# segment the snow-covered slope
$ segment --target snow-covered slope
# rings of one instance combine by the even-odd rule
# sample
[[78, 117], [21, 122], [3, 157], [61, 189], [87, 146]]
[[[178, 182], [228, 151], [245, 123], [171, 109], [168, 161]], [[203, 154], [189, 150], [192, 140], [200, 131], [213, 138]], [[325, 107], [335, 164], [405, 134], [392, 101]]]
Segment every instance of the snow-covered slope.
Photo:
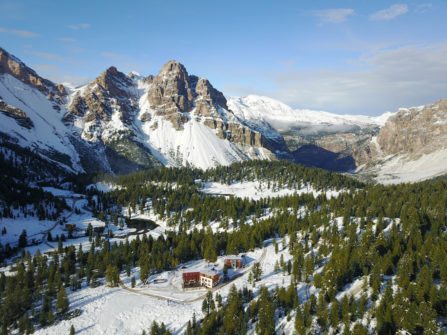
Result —
[[[4, 113], [0, 113], [0, 131], [10, 136], [18, 142], [21, 146], [31, 148], [45, 158], [62, 165], [67, 169], [78, 172], [83, 171], [79, 159], [77, 152], [69, 140], [69, 133], [62, 121], [65, 110], [50, 100], [41, 92], [35, 88], [24, 83], [9, 74], [0, 74], [0, 100], [9, 105], [21, 110], [32, 123], [32, 127], [24, 127], [13, 118], [8, 116]], [[55, 152], [67, 155], [70, 162], [63, 162], [54, 158]]]
[[360, 115], [341, 115], [320, 111], [316, 111], [305, 109], [300, 109], [294, 110], [289, 106], [281, 102], [271, 98], [262, 96], [250, 95], [245, 97], [235, 97], [229, 98], [228, 103], [230, 109], [240, 118], [249, 122], [260, 125], [269, 125], [280, 132], [285, 132], [293, 128], [299, 128], [303, 134], [308, 134], [322, 132], [332, 133], [342, 131], [349, 131], [356, 128], [368, 128], [381, 126], [390, 115], [387, 113], [378, 117], [372, 117]]
[[447, 149], [443, 149], [427, 154], [425, 154], [417, 158], [412, 158], [408, 155], [397, 155], [388, 157], [376, 164], [372, 170], [376, 175], [376, 180], [383, 184], [395, 184], [409, 182], [416, 182], [447, 174]]
[[[169, 121], [168, 121], [157, 115], [150, 123], [143, 124], [142, 131], [147, 135], [149, 143], [164, 159], [168, 165], [190, 165], [205, 169], [211, 167], [218, 165], [228, 165], [232, 163], [246, 159], [252, 158], [257, 155], [261, 158], [268, 158], [263, 149], [248, 148], [246, 152], [241, 148], [227, 140], [218, 138], [213, 130], [194, 118], [192, 118], [184, 124], [182, 130], [176, 130]], [[151, 129], [155, 122], [158, 126], [154, 129]]]
[[[259, 146], [253, 146], [234, 140], [235, 136], [228, 131], [234, 125], [240, 128], [244, 127], [233, 114], [221, 106], [215, 105], [213, 99], [198, 95], [191, 103], [192, 109], [187, 112], [173, 110], [177, 105], [167, 107], [164, 103], [156, 109], [151, 107], [151, 92], [158, 89], [157, 84], [143, 77], [133, 74], [129, 77], [112, 68], [102, 74], [93, 82], [81, 88], [74, 90], [69, 99], [70, 114], [67, 118], [83, 140], [92, 143], [103, 142], [107, 146], [113, 145], [114, 149], [129, 160], [138, 158], [137, 156], [151, 155], [164, 165], [173, 166], [189, 165], [205, 169], [219, 165], [227, 165], [237, 161], [259, 158], [269, 159], [269, 151]], [[160, 77], [169, 79], [177, 74], [163, 72]], [[120, 144], [117, 149], [115, 144], [125, 142], [128, 150]], [[181, 71], [185, 71], [182, 65], [175, 63]], [[101, 98], [99, 108], [96, 100], [97, 96]], [[187, 74], [181, 72], [182, 77], [187, 79]], [[162, 83], [172, 88], [171, 83]], [[174, 84], [174, 92], [178, 88]], [[145, 166], [143, 160], [140, 165]], [[226, 101], [221, 103], [226, 105]], [[204, 115], [204, 111], [209, 113]]]

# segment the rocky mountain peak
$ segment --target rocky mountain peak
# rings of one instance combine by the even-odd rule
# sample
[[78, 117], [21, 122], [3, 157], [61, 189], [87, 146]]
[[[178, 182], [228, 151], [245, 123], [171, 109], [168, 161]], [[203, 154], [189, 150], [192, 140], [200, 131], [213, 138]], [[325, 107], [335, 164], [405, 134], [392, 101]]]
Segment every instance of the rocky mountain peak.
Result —
[[0, 47], [0, 74], [8, 74], [25, 83], [37, 89], [44, 94], [48, 96], [48, 98], [61, 104], [63, 98], [67, 93], [65, 87], [62, 85], [57, 85], [50, 81], [41, 77], [34, 71], [17, 58]]
[[195, 106], [200, 116], [210, 116], [217, 113], [216, 106], [228, 109], [226, 99], [222, 93], [214, 88], [208, 80], [193, 75], [189, 75], [186, 69], [181, 63], [171, 60], [164, 65], [158, 75], [153, 78], [148, 97], [152, 108], [156, 110], [158, 115], [163, 115], [168, 116], [177, 128], [181, 127], [181, 123], [187, 118], [180, 113], [186, 113], [191, 111]]
[[174, 60], [171, 60], [166, 63], [165, 63], [160, 71], [159, 75], [162, 76], [162, 75], [175, 76], [177, 75], [181, 77], [186, 78], [188, 77], [188, 73], [184, 65], [179, 62]]
[[136, 108], [136, 102], [131, 90], [134, 84], [131, 78], [120, 71], [116, 67], [112, 66], [103, 72], [91, 83], [82, 91], [77, 92], [73, 97], [72, 102], [69, 107], [69, 113], [65, 118], [66, 121], [72, 121], [75, 116], [80, 117], [84, 117], [84, 122], [101, 121], [110, 121], [113, 111], [119, 111], [121, 122], [130, 123]]
[[195, 87], [195, 90], [198, 95], [205, 99], [209, 100], [214, 104], [218, 105], [228, 110], [227, 101], [223, 93], [214, 88], [210, 82], [207, 79], [199, 78]]
[[104, 89], [109, 92], [110, 95], [115, 96], [128, 96], [127, 89], [133, 85], [131, 78], [130, 78], [122, 72], [118, 71], [116, 67], [112, 66], [102, 73], [96, 78], [95, 82], [99, 85]]
[[170, 119], [172, 123], [177, 129], [181, 129], [183, 124], [187, 118], [181, 113], [186, 113], [192, 110], [194, 95], [186, 68], [181, 63], [174, 61], [168, 61], [162, 68], [159, 74], [153, 78], [148, 94], [150, 106], [156, 111], [157, 115], [163, 115]]

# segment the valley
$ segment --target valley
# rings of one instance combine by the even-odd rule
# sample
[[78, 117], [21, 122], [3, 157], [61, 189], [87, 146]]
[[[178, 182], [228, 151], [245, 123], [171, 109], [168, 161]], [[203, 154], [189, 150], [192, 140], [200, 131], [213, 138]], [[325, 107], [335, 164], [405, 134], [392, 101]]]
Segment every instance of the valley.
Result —
[[10, 53], [0, 47], [0, 334], [139, 334], [152, 335], [263, 334], [381, 334], [441, 334], [447, 332], [447, 178], [447, 100], [372, 116], [335, 114], [323, 111], [293, 108], [277, 100], [259, 95], [228, 97], [212, 85], [209, 80], [189, 73], [184, 65], [172, 59], [164, 64], [156, 75], [124, 74], [113, 65], [81, 86], [57, 84], [46, 79]]

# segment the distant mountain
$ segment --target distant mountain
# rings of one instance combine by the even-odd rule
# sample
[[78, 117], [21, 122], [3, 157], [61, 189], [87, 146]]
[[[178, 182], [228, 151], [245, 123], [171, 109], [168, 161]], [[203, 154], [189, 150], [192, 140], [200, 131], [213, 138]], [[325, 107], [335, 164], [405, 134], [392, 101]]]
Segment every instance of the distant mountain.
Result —
[[284, 157], [303, 164], [338, 171], [354, 171], [359, 164], [363, 164], [371, 159], [367, 145], [378, 132], [391, 113], [387, 113], [379, 117], [371, 117], [359, 115], [339, 115], [320, 111], [302, 110], [295, 110], [285, 104], [273, 99], [266, 97], [252, 95], [242, 98], [229, 98], [229, 107], [240, 118], [260, 131], [265, 133], [272, 132], [278, 136], [282, 136], [286, 143], [288, 151]]
[[[0, 48], [0, 145], [3, 154], [32, 155], [39, 158], [39, 175], [42, 171], [42, 162], [47, 162], [52, 168], [47, 171], [63, 171], [67, 173], [96, 172], [123, 173], [162, 165], [207, 168], [250, 159], [282, 159], [335, 171], [356, 172], [361, 176], [385, 182], [412, 181], [447, 173], [447, 104], [444, 99], [435, 104], [417, 108], [401, 109], [395, 113], [386, 113], [378, 117], [355, 115], [339, 115], [321, 111], [295, 110], [283, 103], [267, 97], [253, 96], [227, 98], [206, 79], [189, 74], [183, 65], [175, 61], [168, 61], [157, 75], [143, 77], [136, 73], [125, 74], [112, 66], [99, 75], [95, 80], [81, 87], [59, 85], [41, 77], [17, 58]], [[430, 166], [430, 162], [436, 162], [437, 167]]]
[[447, 173], [447, 100], [441, 100], [436, 103], [418, 107], [400, 109], [392, 116], [388, 120], [374, 139], [373, 144], [377, 153], [375, 159], [368, 165], [366, 170], [377, 176], [377, 180], [384, 183], [411, 182], [442, 175]]

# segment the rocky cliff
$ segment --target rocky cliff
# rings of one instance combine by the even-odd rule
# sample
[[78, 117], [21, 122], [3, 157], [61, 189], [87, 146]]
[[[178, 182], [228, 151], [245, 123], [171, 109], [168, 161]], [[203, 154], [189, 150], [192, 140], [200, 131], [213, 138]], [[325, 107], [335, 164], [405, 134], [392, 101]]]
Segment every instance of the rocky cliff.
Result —
[[380, 131], [377, 140], [383, 155], [405, 154], [418, 155], [430, 153], [437, 150], [447, 148], [447, 100], [442, 100], [430, 105], [406, 109], [401, 109], [392, 117], [388, 121]]

